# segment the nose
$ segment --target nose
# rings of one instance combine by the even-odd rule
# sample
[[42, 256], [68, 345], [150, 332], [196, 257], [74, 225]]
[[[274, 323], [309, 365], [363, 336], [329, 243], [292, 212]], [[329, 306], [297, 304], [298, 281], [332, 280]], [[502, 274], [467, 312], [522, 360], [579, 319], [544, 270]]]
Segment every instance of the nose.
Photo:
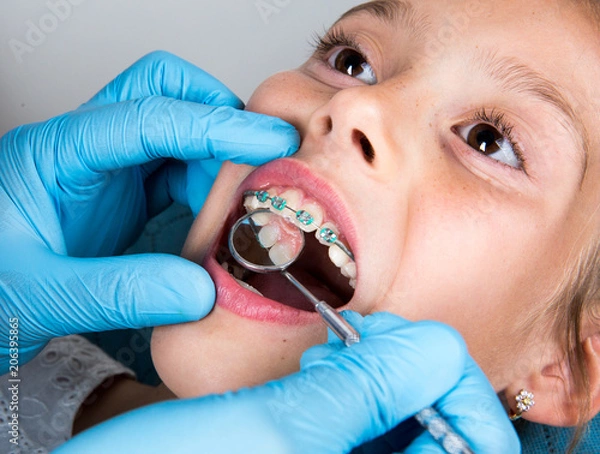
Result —
[[307, 137], [316, 140], [322, 152], [330, 153], [343, 152], [345, 159], [357, 159], [370, 166], [379, 166], [387, 160], [386, 151], [390, 145], [388, 136], [386, 132], [386, 101], [381, 95], [376, 86], [348, 88], [337, 92], [329, 101], [314, 112], [308, 124]]

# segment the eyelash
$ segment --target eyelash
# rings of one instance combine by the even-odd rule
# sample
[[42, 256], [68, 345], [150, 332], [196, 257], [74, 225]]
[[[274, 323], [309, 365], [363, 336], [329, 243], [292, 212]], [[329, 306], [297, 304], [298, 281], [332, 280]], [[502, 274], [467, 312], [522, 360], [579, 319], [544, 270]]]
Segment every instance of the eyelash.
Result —
[[326, 59], [331, 50], [337, 47], [345, 47], [350, 48], [357, 52], [368, 62], [369, 62], [362, 50], [360, 45], [353, 36], [346, 34], [342, 29], [330, 29], [325, 35], [315, 34], [313, 41], [315, 56], [321, 59]]
[[468, 121], [471, 122], [476, 122], [478, 121], [487, 123], [496, 128], [508, 141], [521, 166], [521, 168], [527, 175], [527, 165], [525, 157], [514, 137], [513, 131], [514, 127], [506, 118], [504, 114], [494, 109], [488, 111], [484, 108], [482, 108], [473, 115]]

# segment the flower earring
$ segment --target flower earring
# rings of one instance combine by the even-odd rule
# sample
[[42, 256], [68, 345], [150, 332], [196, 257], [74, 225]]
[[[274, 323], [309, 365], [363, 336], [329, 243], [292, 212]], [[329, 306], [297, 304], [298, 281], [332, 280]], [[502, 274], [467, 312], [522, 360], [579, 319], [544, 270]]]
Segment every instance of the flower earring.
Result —
[[511, 409], [509, 413], [509, 417], [511, 421], [515, 421], [521, 418], [522, 414], [530, 410], [535, 404], [534, 398], [534, 394], [524, 389], [522, 389], [515, 397], [517, 411], [515, 412]]

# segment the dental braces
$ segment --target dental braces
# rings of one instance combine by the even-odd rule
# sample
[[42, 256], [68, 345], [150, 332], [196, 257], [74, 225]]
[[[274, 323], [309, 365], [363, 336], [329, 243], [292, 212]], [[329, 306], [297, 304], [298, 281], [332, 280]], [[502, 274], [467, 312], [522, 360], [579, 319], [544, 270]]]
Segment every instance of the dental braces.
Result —
[[338, 247], [353, 261], [355, 261], [354, 255], [345, 244], [340, 241], [336, 232], [329, 228], [320, 226], [314, 222], [314, 218], [311, 214], [304, 210], [296, 210], [289, 206], [286, 199], [278, 196], [272, 196], [265, 190], [259, 191], [247, 191], [244, 193], [244, 197], [253, 196], [261, 203], [265, 203], [270, 202], [272, 207], [276, 210], [280, 212], [287, 210], [292, 212], [298, 222], [306, 226], [313, 225], [317, 228], [319, 237], [325, 242]]

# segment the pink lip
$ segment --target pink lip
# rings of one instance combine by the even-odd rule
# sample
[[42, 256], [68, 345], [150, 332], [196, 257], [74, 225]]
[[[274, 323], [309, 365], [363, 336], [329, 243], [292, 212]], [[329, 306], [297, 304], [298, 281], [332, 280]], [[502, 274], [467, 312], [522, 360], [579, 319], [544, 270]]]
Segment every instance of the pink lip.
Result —
[[[338, 225], [344, 225], [343, 234], [351, 250], [356, 251], [353, 247], [355, 235], [355, 231], [349, 214], [336, 194], [329, 184], [311, 173], [306, 166], [292, 158], [286, 158], [269, 163], [254, 170], [240, 185], [233, 199], [241, 202], [244, 192], [250, 190], [256, 190], [274, 186], [292, 187], [300, 189], [308, 196], [316, 200], [326, 208], [329, 219]], [[260, 296], [243, 288], [235, 281], [231, 275], [222, 268], [215, 258], [220, 239], [218, 237], [204, 261], [203, 265], [215, 282], [217, 290], [216, 304], [227, 310], [245, 318], [287, 325], [295, 325], [319, 323], [321, 318], [315, 313], [299, 310]], [[238, 208], [234, 205], [231, 209], [228, 217], [231, 218], [236, 212]]]
[[259, 321], [263, 321], [288, 325], [297, 325], [319, 323], [319, 316], [314, 312], [308, 312], [292, 308], [278, 302], [260, 296], [243, 288], [233, 279], [231, 275], [222, 268], [212, 256], [203, 265], [214, 280], [217, 290], [216, 304], [225, 309], [242, 317]]

